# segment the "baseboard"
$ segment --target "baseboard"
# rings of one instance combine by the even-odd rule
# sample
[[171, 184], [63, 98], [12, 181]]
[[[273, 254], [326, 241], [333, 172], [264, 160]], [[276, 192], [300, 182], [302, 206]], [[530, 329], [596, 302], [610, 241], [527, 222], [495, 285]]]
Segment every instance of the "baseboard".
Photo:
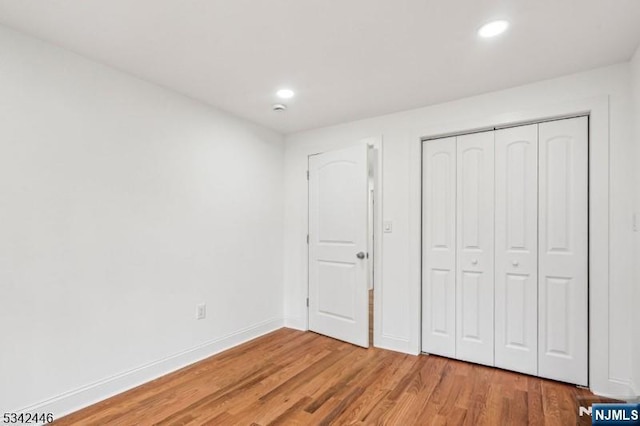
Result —
[[375, 346], [379, 348], [408, 354], [413, 355], [418, 355], [419, 353], [417, 353], [410, 348], [410, 343], [408, 339], [398, 337], [384, 334], [379, 336], [379, 339], [375, 339], [374, 335]]
[[617, 379], [610, 379], [606, 382], [593, 385], [595, 386], [590, 386], [590, 390], [596, 395], [608, 398], [629, 401], [633, 401], [638, 399], [639, 394], [634, 384], [630, 381], [624, 381]]
[[65, 393], [44, 401], [31, 405], [15, 412], [46, 413], [53, 413], [56, 419], [160, 377], [228, 349], [283, 327], [284, 323], [283, 318], [274, 318], [237, 331], [190, 349], [165, 358]]
[[304, 331], [307, 331], [308, 327], [307, 329], [306, 320], [302, 317], [285, 317], [284, 322], [284, 326], [288, 328]]
[[632, 382], [631, 386], [634, 394], [634, 400], [638, 402], [640, 402], [640, 384], [635, 382]]

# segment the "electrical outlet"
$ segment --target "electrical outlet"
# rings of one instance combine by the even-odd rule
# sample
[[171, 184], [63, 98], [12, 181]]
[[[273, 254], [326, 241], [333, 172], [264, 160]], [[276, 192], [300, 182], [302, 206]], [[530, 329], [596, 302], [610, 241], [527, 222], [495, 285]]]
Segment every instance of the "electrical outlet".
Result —
[[196, 307], [196, 318], [197, 320], [201, 320], [206, 318], [206, 304], [198, 304]]

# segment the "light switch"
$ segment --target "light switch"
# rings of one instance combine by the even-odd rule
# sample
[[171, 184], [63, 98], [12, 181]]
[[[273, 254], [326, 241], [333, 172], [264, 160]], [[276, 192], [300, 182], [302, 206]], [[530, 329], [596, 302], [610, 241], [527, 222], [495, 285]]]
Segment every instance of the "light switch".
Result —
[[383, 224], [384, 233], [392, 233], [393, 225], [392, 226], [392, 221], [385, 221]]
[[198, 304], [196, 307], [196, 319], [201, 320], [206, 318], [206, 304]]

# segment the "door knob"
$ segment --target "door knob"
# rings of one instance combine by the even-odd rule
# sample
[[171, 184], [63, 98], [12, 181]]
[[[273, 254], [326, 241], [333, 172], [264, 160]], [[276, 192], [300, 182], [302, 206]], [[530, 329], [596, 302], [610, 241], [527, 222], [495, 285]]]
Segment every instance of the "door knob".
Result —
[[471, 262], [473, 265], [477, 265], [478, 264], [478, 260], [476, 259], [472, 259]]
[[512, 265], [515, 267], [519, 266], [519, 262], [517, 260], [513, 260], [515, 261], [512, 261]]
[[363, 259], [365, 258], [365, 254], [364, 252], [360, 252], [356, 254], [357, 258], [359, 259]]

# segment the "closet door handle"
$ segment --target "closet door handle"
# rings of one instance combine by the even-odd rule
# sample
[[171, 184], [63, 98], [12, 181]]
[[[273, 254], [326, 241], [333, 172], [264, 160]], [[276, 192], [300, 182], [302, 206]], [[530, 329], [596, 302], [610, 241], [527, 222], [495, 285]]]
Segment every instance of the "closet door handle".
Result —
[[477, 265], [478, 263], [478, 259], [472, 259], [471, 262], [472, 265]]
[[518, 267], [519, 266], [519, 262], [517, 260], [513, 260], [512, 263], [512, 264], [514, 267]]

